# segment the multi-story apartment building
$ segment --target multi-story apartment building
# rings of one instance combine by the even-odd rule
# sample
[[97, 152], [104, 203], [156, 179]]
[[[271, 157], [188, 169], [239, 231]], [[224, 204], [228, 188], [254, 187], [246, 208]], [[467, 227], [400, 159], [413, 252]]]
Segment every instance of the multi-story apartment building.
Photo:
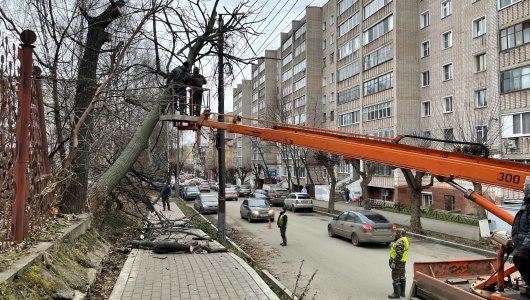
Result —
[[[261, 69], [253, 67], [252, 90], [269, 84], [277, 88], [277, 102], [286, 122], [372, 135], [394, 137], [397, 133], [442, 139], [448, 141], [431, 145], [428, 141], [416, 139], [412, 143], [451, 151], [455, 150], [454, 140], [486, 144], [492, 157], [523, 161], [529, 160], [530, 107], [530, 0], [477, 0], [473, 1], [439, 0], [396, 1], [388, 0], [343, 0], [327, 2], [323, 7], [307, 7], [305, 17], [292, 23], [292, 30], [281, 35], [281, 48], [274, 52], [281, 62], [271, 61]], [[375, 176], [370, 184], [369, 197], [406, 203], [409, 196], [401, 171], [377, 164]], [[424, 192], [423, 204], [449, 210], [472, 212], [475, 208], [445, 184], [437, 184]], [[347, 177], [352, 171], [346, 163], [337, 167], [339, 178]], [[518, 196], [505, 192], [504, 197]], [[254, 94], [253, 102], [260, 98]]]
[[[236, 168], [240, 168], [251, 169], [251, 155], [252, 151], [251, 146], [251, 138], [240, 134], [234, 134], [233, 141], [233, 166]], [[233, 111], [235, 115], [248, 117], [251, 116], [251, 105], [243, 105], [243, 99], [251, 99], [252, 95], [252, 85], [250, 80], [243, 80], [241, 84], [238, 84], [236, 88], [233, 89]], [[242, 124], [247, 125], [251, 125], [248, 120], [243, 119]]]
[[[279, 87], [277, 83], [279, 78], [280, 60], [277, 50], [266, 50], [264, 57], [258, 59], [256, 64], [252, 65], [251, 69], [252, 73], [252, 97], [250, 102], [247, 98], [243, 98], [242, 107], [249, 106], [251, 110], [250, 116], [254, 118], [274, 120], [279, 120], [280, 113], [280, 104], [278, 100]], [[278, 149], [274, 144], [260, 141], [255, 138], [250, 138], [251, 152], [251, 164], [254, 169], [259, 169], [258, 166], [262, 167], [260, 173], [269, 175], [279, 173]], [[252, 125], [258, 125], [254, 122], [251, 122]]]

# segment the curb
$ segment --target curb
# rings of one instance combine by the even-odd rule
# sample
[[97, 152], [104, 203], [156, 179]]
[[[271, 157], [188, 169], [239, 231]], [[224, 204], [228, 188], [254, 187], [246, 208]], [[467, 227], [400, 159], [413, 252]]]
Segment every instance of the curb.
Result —
[[[496, 252], [482, 249], [464, 245], [449, 241], [444, 240], [423, 235], [411, 232], [407, 232], [407, 235], [411, 236], [425, 240], [435, 243], [451, 247], [470, 252], [474, 253], [488, 257], [496, 257]], [[315, 209], [314, 212], [331, 217], [337, 216], [336, 214], [332, 214], [325, 212], [320, 211], [317, 209]], [[403, 225], [402, 223], [397, 225]]]
[[[19, 272], [22, 272], [28, 268], [34, 262], [43, 258], [45, 252], [55, 247], [55, 242], [41, 242], [33, 248], [31, 253], [25, 256], [8, 268], [6, 271], [0, 272], [0, 283], [8, 281], [12, 281]], [[57, 241], [66, 240], [71, 244], [78, 237], [86, 232], [91, 227], [92, 217], [90, 214], [82, 214], [77, 216], [80, 220], [66, 228], [57, 240]]]
[[[283, 299], [286, 298], [292, 300], [298, 300], [298, 297], [294, 296], [293, 298], [293, 293], [286, 287], [276, 278], [270, 273], [266, 270], [256, 269], [257, 272], [260, 276], [273, 290], [279, 297]], [[252, 262], [255, 266], [258, 263], [247, 253], [233, 241], [228, 237], [226, 237], [226, 241], [233, 247], [235, 248], [238, 253], [243, 256], [246, 260]], [[191, 207], [196, 213], [214, 229], [217, 230], [217, 227], [205, 217], [194, 209], [195, 208]]]

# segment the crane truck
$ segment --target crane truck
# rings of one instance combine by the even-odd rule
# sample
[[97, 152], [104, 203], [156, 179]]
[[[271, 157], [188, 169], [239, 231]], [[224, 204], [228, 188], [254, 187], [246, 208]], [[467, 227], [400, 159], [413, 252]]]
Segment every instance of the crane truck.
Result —
[[[513, 216], [484, 197], [458, 184], [455, 180], [465, 180], [515, 190], [522, 192], [526, 177], [530, 175], [530, 166], [525, 164], [409, 145], [399, 143], [403, 137], [387, 138], [278, 122], [228, 115], [221, 115], [205, 110], [200, 117], [178, 115], [174, 117], [164, 115], [164, 120], [172, 120], [180, 130], [198, 130], [203, 126], [258, 138], [262, 140], [292, 145], [339, 155], [346, 159], [360, 159], [402, 168], [425, 172], [434, 176], [438, 181], [447, 183], [463, 193], [467, 199], [474, 202], [510, 225], [513, 224]], [[510, 275], [518, 271], [514, 265], [505, 266], [507, 245], [510, 239], [508, 235], [494, 233], [491, 239], [499, 243], [497, 257], [491, 258], [430, 262], [416, 262], [413, 267], [414, 277], [412, 289], [409, 294], [410, 299], [522, 299], [518, 290], [526, 285], [519, 279], [512, 281]], [[246, 119], [255, 126], [243, 125], [241, 121]]]

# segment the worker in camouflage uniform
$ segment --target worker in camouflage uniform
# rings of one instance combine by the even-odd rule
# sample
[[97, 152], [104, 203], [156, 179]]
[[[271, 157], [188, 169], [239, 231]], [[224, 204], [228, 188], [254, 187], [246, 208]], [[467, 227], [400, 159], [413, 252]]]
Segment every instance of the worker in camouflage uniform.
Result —
[[285, 214], [286, 210], [286, 207], [284, 206], [277, 220], [277, 225], [280, 229], [282, 240], [281, 246], [287, 246], [286, 231], [288, 219], [287, 215]]
[[387, 296], [392, 299], [397, 299], [401, 297], [405, 297], [406, 281], [405, 272], [405, 268], [409, 246], [409, 242], [405, 230], [400, 229], [396, 233], [395, 237], [395, 241], [391, 244], [390, 253], [389, 265], [392, 271], [391, 273], [393, 282], [393, 294]]

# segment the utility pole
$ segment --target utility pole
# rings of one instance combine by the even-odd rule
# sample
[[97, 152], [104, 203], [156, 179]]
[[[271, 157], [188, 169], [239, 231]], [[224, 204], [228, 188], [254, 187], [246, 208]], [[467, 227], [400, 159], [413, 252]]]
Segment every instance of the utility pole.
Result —
[[176, 135], [177, 133], [177, 140], [176, 155], [176, 159], [175, 170], [176, 168], [175, 175], [175, 192], [177, 197], [181, 196], [180, 195], [179, 193], [180, 189], [180, 179], [179, 181], [180, 175], [180, 130], [177, 130]]
[[[218, 220], [218, 239], [221, 244], [226, 241], [225, 223], [226, 201], [225, 194], [225, 179], [226, 175], [225, 156], [225, 133], [223, 129], [217, 129], [216, 144], [218, 152], [218, 164], [219, 180], [218, 199], [219, 203]], [[222, 15], [220, 13], [218, 23], [219, 38], [218, 47], [218, 122], [224, 122], [224, 72], [223, 68], [224, 62], [223, 57], [224, 39]]]

